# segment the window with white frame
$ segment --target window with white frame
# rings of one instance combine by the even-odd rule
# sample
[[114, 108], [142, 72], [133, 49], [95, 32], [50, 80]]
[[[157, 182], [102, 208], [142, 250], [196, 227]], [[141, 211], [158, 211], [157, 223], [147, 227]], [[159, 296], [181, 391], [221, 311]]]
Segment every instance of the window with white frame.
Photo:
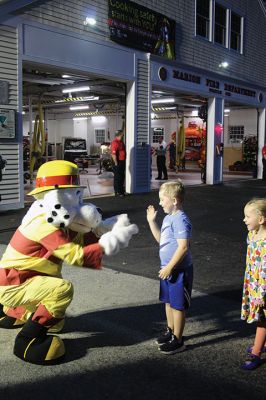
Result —
[[229, 142], [234, 143], [240, 143], [243, 141], [244, 137], [244, 126], [230, 126], [229, 129]]
[[231, 12], [231, 22], [230, 41], [230, 48], [235, 50], [239, 52], [242, 52], [242, 18], [238, 15], [233, 12]]
[[226, 9], [217, 3], [215, 3], [215, 10], [214, 31], [214, 41], [224, 46], [226, 46], [226, 34], [227, 20], [226, 16], [227, 14]]
[[196, 12], [195, 25], [196, 23], [195, 32], [196, 36], [198, 36], [207, 39], [211, 42], [220, 44], [228, 49], [234, 50], [242, 54], [243, 52], [244, 18], [239, 15], [230, 9], [226, 8], [217, 1], [213, 0], [195, 0], [195, 8]]
[[160, 138], [163, 137], [164, 139], [164, 128], [162, 127], [154, 127], [156, 128], [152, 128], [152, 142], [154, 143], [158, 143]]
[[100, 128], [98, 128], [94, 130], [95, 134], [95, 143], [100, 144], [104, 142], [105, 142], [105, 134], [106, 132], [104, 128], [98, 129]]
[[210, 0], [197, 0], [196, 7], [196, 35], [198, 35], [207, 39], [209, 39], [210, 25]]

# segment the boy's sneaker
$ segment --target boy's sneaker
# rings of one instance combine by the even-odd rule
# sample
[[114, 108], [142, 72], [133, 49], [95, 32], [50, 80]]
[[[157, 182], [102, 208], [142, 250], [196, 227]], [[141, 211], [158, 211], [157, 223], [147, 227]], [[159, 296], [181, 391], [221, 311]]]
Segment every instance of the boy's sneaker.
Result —
[[169, 341], [172, 337], [172, 329], [168, 327], [167, 328], [164, 333], [163, 331], [162, 336], [159, 336], [156, 340], [156, 344], [158, 344], [160, 346], [164, 344]]
[[175, 353], [184, 351], [186, 348], [183, 338], [182, 338], [181, 342], [179, 342], [175, 335], [172, 334], [172, 338], [167, 342], [158, 347], [159, 350], [164, 354], [175, 354]]

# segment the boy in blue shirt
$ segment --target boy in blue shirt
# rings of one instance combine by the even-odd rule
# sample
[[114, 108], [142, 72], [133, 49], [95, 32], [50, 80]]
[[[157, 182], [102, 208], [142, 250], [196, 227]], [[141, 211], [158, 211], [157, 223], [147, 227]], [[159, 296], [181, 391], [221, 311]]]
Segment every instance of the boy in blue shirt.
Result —
[[192, 231], [191, 223], [188, 217], [183, 210], [182, 206], [184, 198], [185, 189], [181, 180], [164, 183], [160, 188], [159, 194], [160, 204], [167, 215], [164, 218], [161, 229], [157, 225], [156, 220], [157, 212], [153, 206], [149, 205], [147, 209], [147, 219], [152, 233], [155, 239], [159, 244], [159, 252], [161, 264], [161, 268], [159, 272], [160, 284], [160, 291], [159, 300], [165, 303], [165, 308], [167, 323], [167, 330], [157, 339], [158, 349], [165, 354], [174, 354], [186, 349], [183, 338], [183, 332], [185, 324], [185, 310], [189, 308], [191, 295], [193, 278], [193, 268], [190, 247], [191, 229]]

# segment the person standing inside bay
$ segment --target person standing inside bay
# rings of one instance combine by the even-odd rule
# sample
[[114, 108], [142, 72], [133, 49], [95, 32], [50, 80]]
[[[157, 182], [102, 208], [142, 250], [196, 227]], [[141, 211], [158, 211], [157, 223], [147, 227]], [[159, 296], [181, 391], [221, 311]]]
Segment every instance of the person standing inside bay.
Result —
[[126, 152], [125, 145], [123, 141], [124, 134], [122, 130], [117, 130], [115, 133], [115, 137], [111, 144], [111, 154], [114, 165], [113, 169], [114, 173], [114, 189], [115, 195], [121, 197], [125, 196], [125, 189], [124, 185], [125, 181], [125, 168]]
[[[159, 180], [167, 180], [168, 178], [167, 170], [166, 165], [166, 155], [167, 145], [163, 139], [163, 137], [160, 137], [158, 141], [158, 146], [156, 150], [157, 166], [158, 176], [154, 179]], [[163, 174], [163, 179], [162, 177]]]

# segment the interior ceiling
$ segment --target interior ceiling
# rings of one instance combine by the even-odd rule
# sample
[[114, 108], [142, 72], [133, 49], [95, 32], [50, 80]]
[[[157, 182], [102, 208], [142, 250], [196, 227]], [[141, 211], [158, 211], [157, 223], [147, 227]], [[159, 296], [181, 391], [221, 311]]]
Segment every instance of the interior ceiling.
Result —
[[[23, 65], [23, 108], [26, 113], [29, 109], [29, 105], [32, 104], [34, 112], [40, 102], [49, 114], [62, 114], [66, 113], [90, 115], [100, 113], [104, 114], [112, 113], [125, 113], [126, 93], [125, 83], [106, 79], [83, 73], [69, 70], [65, 71], [61, 69], [38, 65], [30, 64]], [[163, 90], [159, 87], [153, 87], [152, 94], [152, 99], [174, 98], [174, 103], [165, 104], [165, 103], [152, 104], [153, 111], [157, 113], [170, 112], [174, 112], [185, 113], [196, 109], [206, 104], [207, 100], [206, 98], [199, 96], [167, 90]], [[90, 90], [79, 92], [74, 92], [70, 94], [61, 92], [63, 89], [84, 85], [89, 86]], [[69, 106], [90, 105], [88, 110], [69, 111]], [[225, 104], [226, 107], [235, 105], [231, 104]], [[97, 97], [92, 101], [90, 97]], [[171, 110], [168, 107], [177, 107]], [[63, 79], [63, 75], [69, 76]]]
[[[47, 111], [51, 113], [61, 113], [70, 112], [69, 107], [80, 105], [89, 105], [89, 111], [94, 112], [97, 110], [123, 109], [125, 101], [125, 84], [120, 82], [116, 82], [109, 80], [83, 74], [71, 71], [63, 71], [58, 69], [32, 65], [28, 64], [23, 66], [23, 105], [24, 111], [28, 110], [31, 103], [34, 109], [40, 102]], [[67, 88], [76, 87], [80, 86], [89, 86], [89, 90], [80, 92], [64, 93], [62, 91]], [[68, 78], [63, 78], [64, 74], [68, 75]], [[91, 100], [92, 97], [97, 99]]]

